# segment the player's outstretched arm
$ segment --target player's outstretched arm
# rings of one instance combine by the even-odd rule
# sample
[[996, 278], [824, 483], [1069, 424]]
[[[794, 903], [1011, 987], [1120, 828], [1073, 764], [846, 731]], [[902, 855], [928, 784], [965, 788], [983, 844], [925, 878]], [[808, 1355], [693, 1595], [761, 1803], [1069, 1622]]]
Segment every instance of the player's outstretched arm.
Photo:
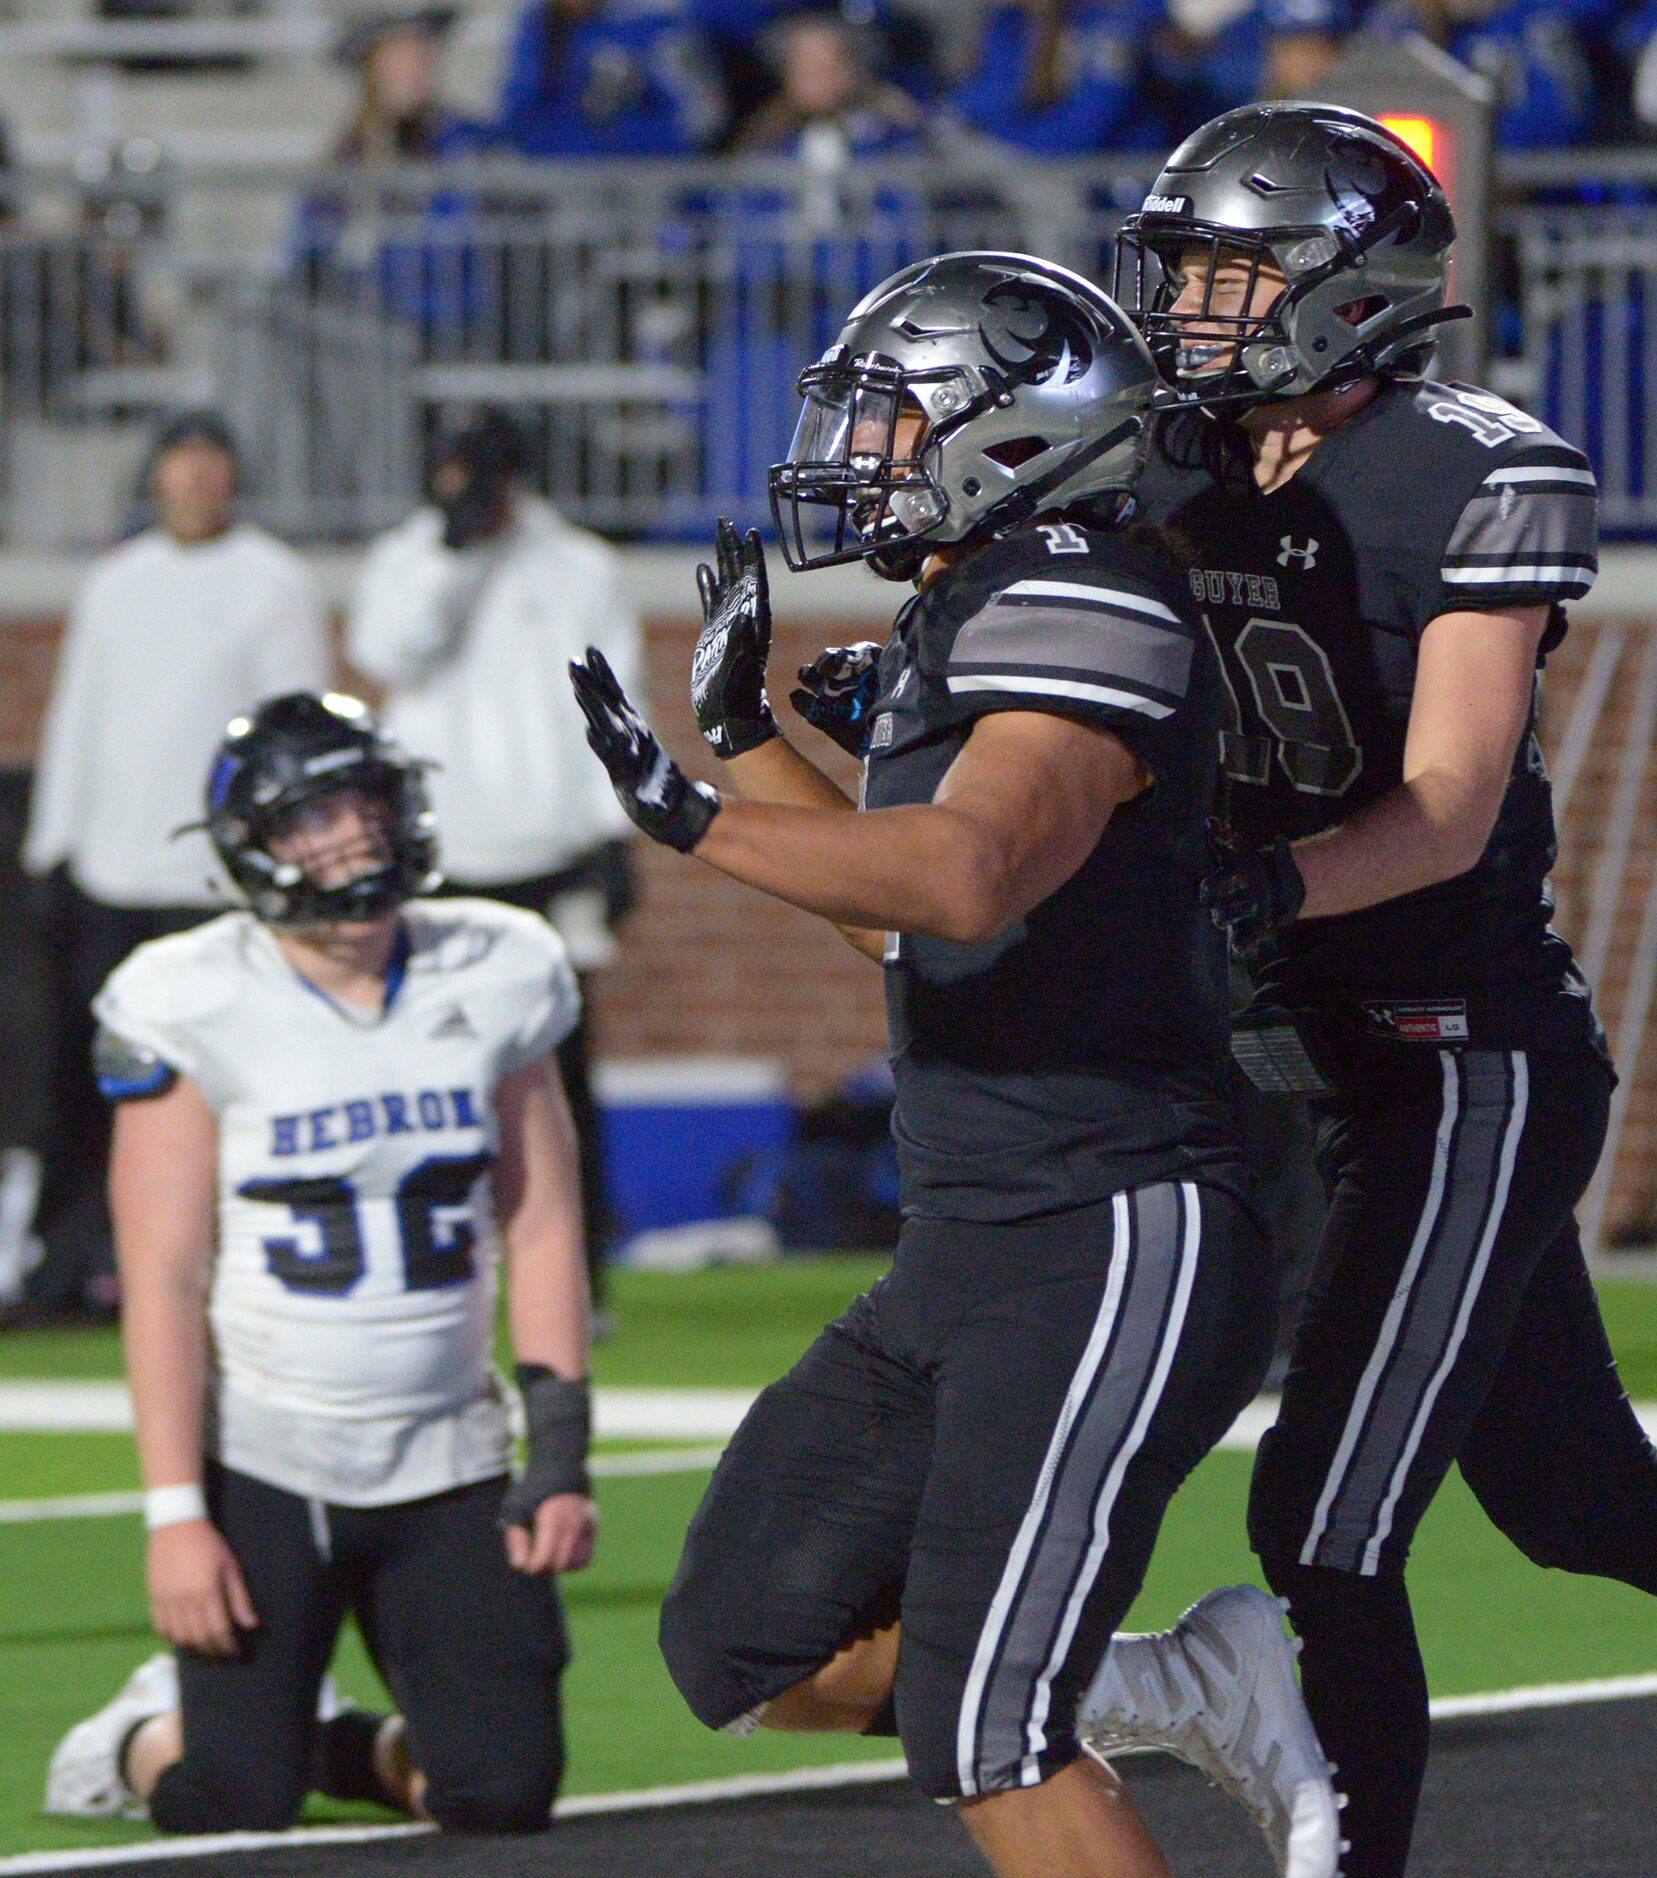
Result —
[[714, 820], [696, 854], [721, 871], [843, 924], [922, 934], [969, 943], [986, 941], [1032, 910], [1074, 874], [1096, 846], [1112, 813], [1146, 786], [1141, 764], [1114, 732], [1041, 712], [1016, 711], [983, 717], [929, 803], [845, 817], [739, 802]]
[[1512, 772], [1514, 757], [1529, 717], [1538, 650], [1549, 609], [1533, 605], [1504, 613], [1443, 613], [1428, 624], [1422, 636], [1400, 785], [1337, 827], [1294, 845], [1294, 857], [1305, 883], [1306, 898], [1301, 917], [1331, 916], [1370, 906], [1466, 872], [1478, 862], [1489, 840]]
[[587, 1378], [589, 1308], [575, 1131], [553, 1054], [505, 1075], [495, 1091], [499, 1142], [493, 1177], [495, 1204], [506, 1257], [508, 1316], [527, 1424], [528, 1450], [525, 1467], [504, 1498], [501, 1515], [510, 1563], [527, 1574], [581, 1569], [591, 1561], [597, 1522], [586, 1465], [591, 1416]]
[[109, 1189], [123, 1297], [122, 1328], [141, 1468], [146, 1489], [148, 1586], [153, 1623], [168, 1641], [212, 1656], [234, 1653], [240, 1631], [259, 1622], [237, 1562], [228, 1545], [207, 1518], [202, 1496], [208, 1339], [207, 1294], [215, 1244], [216, 1122], [196, 1083], [180, 1076], [165, 1093], [145, 1101], [124, 1101], [116, 1111]]
[[985, 941], [1028, 912], [1073, 874], [1095, 847], [1112, 812], [1144, 789], [1146, 772], [1114, 731], [1053, 715], [1021, 709], [982, 718], [929, 803], [851, 815], [826, 810], [741, 801], [725, 804], [716, 790], [688, 779], [628, 701], [601, 655], [590, 649], [586, 662], [572, 664], [570, 675], [589, 725], [589, 740], [630, 817], [651, 838], [703, 859], [720, 871], [843, 926], [923, 934], [966, 942]]

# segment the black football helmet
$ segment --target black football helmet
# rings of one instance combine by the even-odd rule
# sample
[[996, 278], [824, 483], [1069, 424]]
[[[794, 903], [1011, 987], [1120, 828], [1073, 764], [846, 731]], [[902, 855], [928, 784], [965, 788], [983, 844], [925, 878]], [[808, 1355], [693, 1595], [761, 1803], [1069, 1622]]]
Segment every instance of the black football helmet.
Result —
[[[787, 461], [770, 468], [768, 493], [787, 564], [795, 571], [862, 559], [886, 578], [910, 580], [936, 546], [1007, 533], [1035, 516], [1086, 500], [1123, 498], [1142, 468], [1157, 374], [1147, 346], [1119, 307], [1087, 280], [1046, 260], [997, 251], [964, 251], [914, 263], [880, 284], [853, 310], [835, 343], [797, 382], [804, 403]], [[926, 420], [916, 455], [898, 454], [899, 421], [906, 411]]]
[[[336, 693], [294, 692], [271, 699], [230, 723], [209, 772], [205, 827], [230, 876], [259, 918], [277, 926], [374, 919], [417, 893], [439, 886], [436, 827], [424, 784], [422, 764], [406, 755], [359, 700]], [[382, 861], [342, 883], [321, 886], [302, 865], [276, 860], [269, 844], [284, 833], [301, 807], [345, 788], [363, 791], [386, 807], [386, 849]]]
[[[1248, 105], [1225, 113], [1197, 130], [1173, 153], [1140, 210], [1127, 218], [1117, 242], [1115, 293], [1146, 337], [1176, 395], [1204, 408], [1235, 408], [1337, 388], [1369, 375], [1418, 376], [1430, 354], [1435, 328], [1470, 311], [1445, 305], [1454, 222], [1443, 188], [1403, 141], [1379, 122], [1355, 110], [1325, 104], [1285, 102]], [[1210, 310], [1222, 256], [1247, 262], [1246, 309], [1265, 262], [1274, 263], [1287, 284], [1264, 314], [1232, 316]], [[1174, 311], [1185, 273], [1195, 263], [1206, 267], [1207, 288], [1201, 308]]]

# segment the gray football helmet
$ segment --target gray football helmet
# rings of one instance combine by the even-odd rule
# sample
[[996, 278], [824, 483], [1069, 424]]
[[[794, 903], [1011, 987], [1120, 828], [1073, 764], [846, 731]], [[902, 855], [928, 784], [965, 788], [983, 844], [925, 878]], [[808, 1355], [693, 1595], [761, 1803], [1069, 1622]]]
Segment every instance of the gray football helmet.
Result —
[[[1120, 308], [1084, 278], [1047, 261], [1009, 253], [964, 251], [913, 264], [879, 285], [855, 308], [835, 343], [798, 381], [804, 403], [787, 461], [771, 468], [768, 482], [774, 520], [790, 567], [799, 570], [860, 559], [891, 579], [911, 579], [931, 549], [979, 533], [999, 535], [1044, 512], [1131, 489], [1141, 469], [1157, 372], [1149, 348]], [[917, 440], [900, 456], [900, 418], [925, 418]]]
[[[1171, 156], [1140, 211], [1128, 218], [1119, 237], [1114, 286], [1180, 397], [1211, 408], [1240, 406], [1331, 389], [1374, 374], [1410, 376], [1424, 369], [1438, 324], [1468, 316], [1469, 308], [1445, 306], [1454, 221], [1443, 189], [1400, 138], [1363, 113], [1329, 104], [1287, 102], [1248, 105], [1225, 113], [1193, 133]], [[1238, 317], [1210, 311], [1221, 256], [1248, 264], [1246, 308], [1268, 260], [1288, 284], [1263, 316]], [[1201, 308], [1173, 309], [1190, 271], [1204, 272], [1207, 284]]]

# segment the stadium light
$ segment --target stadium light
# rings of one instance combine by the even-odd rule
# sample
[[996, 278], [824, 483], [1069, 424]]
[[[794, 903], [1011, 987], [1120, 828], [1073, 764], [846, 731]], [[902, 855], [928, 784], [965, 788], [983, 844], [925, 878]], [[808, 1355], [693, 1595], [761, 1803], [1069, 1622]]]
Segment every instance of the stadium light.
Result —
[[1434, 376], [1483, 383], [1489, 336], [1490, 231], [1493, 166], [1494, 92], [1489, 80], [1465, 68], [1417, 34], [1397, 41], [1359, 32], [1318, 90], [1320, 98], [1366, 111], [1395, 133], [1437, 178], [1445, 190], [1457, 222], [1458, 238], [1452, 263], [1450, 297], [1473, 305], [1476, 317], [1440, 330]]
[[1402, 141], [1429, 171], [1443, 183], [1445, 178], [1441, 169], [1441, 149], [1447, 144], [1441, 128], [1432, 118], [1383, 113], [1378, 120]]

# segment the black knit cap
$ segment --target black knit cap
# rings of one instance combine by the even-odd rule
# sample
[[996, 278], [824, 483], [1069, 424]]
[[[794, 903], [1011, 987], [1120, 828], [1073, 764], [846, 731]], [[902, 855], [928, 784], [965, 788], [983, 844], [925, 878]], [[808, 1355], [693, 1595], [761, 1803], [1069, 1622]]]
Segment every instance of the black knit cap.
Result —
[[207, 444], [222, 451], [234, 462], [239, 462], [240, 453], [234, 435], [225, 419], [215, 410], [203, 407], [177, 413], [163, 423], [155, 438], [150, 454], [151, 464], [172, 449], [191, 443]]
[[527, 448], [523, 432], [508, 412], [498, 406], [473, 406], [450, 416], [432, 446], [429, 460], [433, 469], [447, 463], [459, 463], [472, 472], [497, 477], [522, 476], [527, 466]]

